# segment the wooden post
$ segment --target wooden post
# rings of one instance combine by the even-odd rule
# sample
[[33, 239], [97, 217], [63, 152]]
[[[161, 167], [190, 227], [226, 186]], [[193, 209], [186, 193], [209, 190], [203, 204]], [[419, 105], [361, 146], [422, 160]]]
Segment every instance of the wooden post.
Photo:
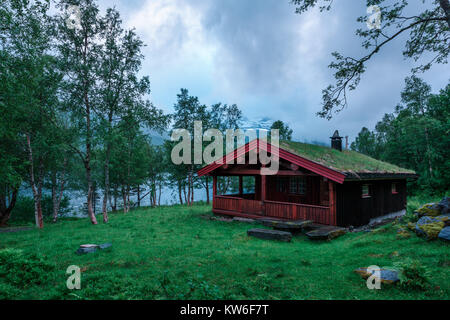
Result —
[[266, 191], [266, 175], [261, 175], [261, 204], [262, 214], [265, 215], [265, 209]]
[[217, 193], [217, 176], [213, 176], [213, 208], [215, 208], [216, 197]]
[[261, 201], [265, 201], [266, 199], [266, 177], [267, 176], [263, 175], [261, 177]]
[[329, 200], [330, 220], [330, 224], [335, 226], [337, 225], [336, 208], [336, 191], [334, 181], [333, 183], [330, 179], [328, 182], [329, 190]]
[[241, 176], [239, 176], [239, 194], [242, 198], [243, 192], [243, 177]]

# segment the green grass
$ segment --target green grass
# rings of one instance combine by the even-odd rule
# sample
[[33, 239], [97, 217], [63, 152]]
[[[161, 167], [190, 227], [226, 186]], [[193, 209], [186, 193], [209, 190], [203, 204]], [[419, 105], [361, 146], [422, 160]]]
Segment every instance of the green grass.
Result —
[[281, 141], [279, 146], [293, 153], [319, 163], [328, 167], [333, 168], [339, 171], [344, 172], [368, 173], [372, 172], [379, 173], [414, 173], [414, 171], [402, 168], [395, 165], [378, 160], [362, 154], [355, 151], [345, 150], [341, 152], [328, 147], [297, 142], [289, 141]]
[[[180, 206], [136, 210], [126, 214], [120, 213], [112, 214], [109, 224], [91, 225], [87, 219], [47, 224], [43, 230], [33, 230], [14, 233], [0, 233], [0, 249], [11, 248], [23, 250], [24, 254], [37, 253], [39, 258], [28, 257], [21, 260], [11, 269], [0, 268], [0, 297], [24, 299], [374, 299], [448, 299], [450, 290], [450, 261], [448, 244], [439, 241], [429, 242], [415, 236], [404, 240], [397, 240], [394, 226], [388, 226], [371, 233], [351, 233], [329, 242], [312, 242], [305, 235], [296, 236], [290, 244], [247, 237], [246, 231], [255, 226], [237, 222], [232, 223], [205, 219], [202, 215], [211, 215], [210, 206], [196, 204], [192, 207]], [[365, 283], [353, 270], [371, 265], [388, 266], [411, 259], [417, 260], [430, 271], [430, 287], [424, 291], [417, 290], [409, 291], [396, 286], [382, 286], [382, 290], [368, 290]], [[70, 291], [66, 287], [66, 268], [71, 265], [77, 265], [82, 269], [81, 290]], [[113, 242], [112, 249], [79, 256], [74, 253], [80, 244]], [[20, 270], [20, 282], [14, 268]]]

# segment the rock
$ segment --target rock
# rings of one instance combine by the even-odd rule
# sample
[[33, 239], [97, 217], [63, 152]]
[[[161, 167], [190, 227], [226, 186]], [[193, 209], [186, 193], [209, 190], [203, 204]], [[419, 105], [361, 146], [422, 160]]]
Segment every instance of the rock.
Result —
[[419, 219], [416, 224], [415, 228], [415, 232], [420, 236], [425, 236], [428, 240], [432, 240], [437, 238], [439, 233], [445, 227], [445, 222], [448, 218], [445, 216], [440, 216], [434, 217], [424, 216]]
[[106, 249], [112, 246], [112, 244], [110, 243], [106, 243], [98, 245], [96, 244], [88, 244], [80, 245], [80, 248], [75, 252], [78, 254], [83, 254], [95, 252], [99, 249], [101, 250]]
[[315, 223], [312, 223], [305, 225], [303, 228], [304, 231], [306, 232], [318, 229], [323, 227], [327, 227], [329, 226]]
[[235, 217], [231, 220], [235, 221], [247, 223], [251, 223], [252, 224], [256, 222], [254, 221], [256, 220], [247, 218], [239, 217]]
[[324, 226], [317, 229], [307, 232], [306, 235], [309, 238], [313, 240], [330, 240], [335, 238], [346, 233], [348, 231], [344, 228], [332, 226]]
[[443, 228], [438, 235], [438, 238], [445, 241], [450, 241], [450, 226], [447, 226]]
[[100, 250], [101, 248], [101, 250], [106, 249], [112, 247], [112, 244], [110, 243], [103, 243], [105, 244], [101, 244], [98, 246]]
[[96, 248], [100, 245], [94, 244], [83, 244], [85, 245], [80, 245], [80, 248]]
[[439, 204], [431, 203], [427, 203], [429, 204], [425, 204], [420, 208], [416, 211], [416, 212], [419, 217], [428, 216], [432, 217], [440, 215], [440, 211], [438, 205]]
[[217, 215], [216, 216], [212, 216], [210, 219], [212, 220], [226, 222], [232, 222], [233, 220], [233, 219], [228, 217]]
[[400, 228], [397, 232], [397, 238], [400, 239], [405, 239], [410, 237], [411, 236], [410, 232], [406, 229], [404, 228]]
[[94, 252], [98, 250], [98, 247], [82, 247], [80, 246], [76, 252], [78, 254], [83, 254], [90, 253]]
[[440, 214], [443, 215], [449, 215], [450, 213], [450, 197], [444, 197], [437, 205], [438, 209], [440, 210]]
[[292, 238], [292, 234], [289, 232], [274, 230], [264, 229], [260, 229], [254, 228], [256, 229], [251, 229], [247, 231], [248, 236], [251, 236], [256, 237], [261, 239], [276, 240], [281, 241], [290, 242]]
[[284, 221], [269, 219], [260, 219], [259, 221], [265, 226], [272, 227], [275, 229], [283, 231], [286, 230], [297, 230], [299, 231], [306, 226], [313, 223], [313, 221], [309, 220], [300, 220], [288, 221]]
[[416, 226], [416, 224], [412, 222], [409, 222], [407, 225], [407, 227], [409, 230], [414, 231]]
[[[399, 274], [397, 270], [384, 268], [380, 268], [379, 278], [380, 278], [381, 283], [386, 284], [392, 284], [398, 281], [399, 281]], [[375, 270], [370, 270], [373, 272], [369, 272], [368, 268], [359, 268], [353, 271], [357, 273], [363, 278], [366, 279], [370, 277], [373, 273], [377, 277]]]

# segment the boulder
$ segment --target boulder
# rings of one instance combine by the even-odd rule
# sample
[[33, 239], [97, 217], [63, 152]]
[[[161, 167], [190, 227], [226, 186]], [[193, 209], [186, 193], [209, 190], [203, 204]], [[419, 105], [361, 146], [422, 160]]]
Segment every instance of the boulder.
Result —
[[434, 217], [424, 216], [419, 219], [416, 224], [415, 231], [419, 236], [423, 236], [427, 238], [427, 240], [432, 240], [437, 238], [439, 233], [443, 229], [445, 225], [445, 221], [449, 218], [445, 216], [440, 216]]
[[346, 233], [348, 231], [344, 228], [332, 226], [322, 226], [322, 227], [310, 231], [306, 233], [306, 236], [312, 240], [330, 240], [335, 238]]
[[251, 229], [247, 231], [248, 236], [251, 236], [256, 237], [261, 239], [274, 240], [282, 241], [286, 242], [290, 242], [292, 238], [292, 234], [289, 232], [275, 230], [265, 229], [260, 229], [254, 228], [256, 229]]
[[450, 241], [450, 226], [446, 226], [448, 227], [444, 227], [440, 232], [439, 231], [438, 238], [445, 241]]
[[397, 238], [400, 239], [405, 239], [410, 237], [411, 235], [409, 231], [407, 230], [409, 229], [401, 228], [397, 231]]
[[302, 220], [284, 221], [269, 219], [260, 219], [259, 221], [265, 226], [272, 227], [275, 229], [283, 231], [288, 230], [297, 230], [299, 231], [306, 226], [314, 222], [310, 220]]
[[99, 248], [101, 250], [106, 249], [112, 246], [112, 244], [110, 243], [106, 243], [98, 245], [96, 244], [88, 244], [80, 245], [80, 247], [76, 252], [76, 254], [84, 254], [96, 252]]
[[438, 205], [439, 204], [431, 203], [424, 204], [424, 205], [415, 211], [419, 217], [427, 216], [432, 217], [440, 215], [440, 211]]
[[[399, 273], [398, 271], [394, 269], [380, 268], [379, 278], [380, 278], [381, 283], [386, 284], [392, 284], [398, 281], [399, 281]], [[373, 273], [377, 277], [375, 270], [369, 270], [372, 272], [369, 272], [368, 268], [359, 268], [353, 271], [357, 272], [362, 278], [366, 279], [370, 277]]]
[[437, 205], [438, 209], [440, 210], [440, 214], [443, 215], [450, 215], [450, 197], [444, 197]]
[[87, 245], [89, 246], [84, 245], [80, 245], [80, 248], [75, 252], [78, 254], [83, 254], [90, 253], [94, 252], [98, 250], [98, 246], [96, 245]]
[[103, 243], [105, 244], [101, 244], [98, 246], [100, 250], [101, 248], [101, 250], [106, 249], [112, 247], [112, 243]]
[[231, 220], [235, 221], [247, 223], [251, 223], [252, 224], [256, 222], [254, 221], [256, 220], [247, 218], [239, 217], [235, 217]]
[[414, 231], [416, 226], [416, 224], [412, 222], [409, 222], [407, 225], [407, 227], [409, 230]]
[[318, 229], [323, 227], [327, 227], [327, 225], [319, 224], [315, 223], [312, 223], [305, 225], [303, 228], [304, 231], [306, 232]]

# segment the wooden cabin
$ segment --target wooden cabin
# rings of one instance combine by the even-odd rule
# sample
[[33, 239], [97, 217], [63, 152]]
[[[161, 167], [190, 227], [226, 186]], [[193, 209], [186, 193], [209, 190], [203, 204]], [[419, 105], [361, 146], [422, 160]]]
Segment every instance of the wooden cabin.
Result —
[[[331, 148], [321, 146], [289, 141], [280, 141], [279, 148], [256, 139], [224, 156], [221, 162], [209, 164], [197, 172], [199, 176], [213, 176], [213, 210], [214, 214], [252, 218], [271, 217], [286, 220], [308, 219], [321, 224], [340, 226], [360, 226], [369, 223], [371, 219], [404, 210], [406, 206], [406, 180], [416, 178], [415, 172], [384, 162], [372, 158], [354, 151], [342, 150], [342, 139], [336, 131], [331, 140]], [[261, 149], [268, 153], [278, 151], [279, 159], [279, 171], [274, 175], [261, 175], [262, 166], [259, 160], [251, 165], [249, 152], [257, 152]], [[223, 176], [237, 176], [239, 181], [239, 191], [234, 194], [218, 194], [217, 178]], [[254, 184], [253, 192], [245, 192], [243, 185], [243, 177], [251, 177]]]

